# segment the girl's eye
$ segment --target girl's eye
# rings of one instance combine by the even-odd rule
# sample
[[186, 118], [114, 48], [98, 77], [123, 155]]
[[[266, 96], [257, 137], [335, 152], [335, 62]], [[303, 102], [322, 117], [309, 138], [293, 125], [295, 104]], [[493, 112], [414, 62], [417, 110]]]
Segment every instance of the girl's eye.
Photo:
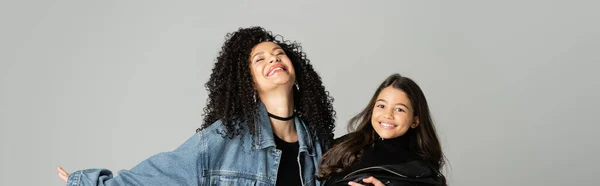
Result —
[[405, 111], [401, 108], [396, 108], [396, 111], [399, 112], [403, 112]]

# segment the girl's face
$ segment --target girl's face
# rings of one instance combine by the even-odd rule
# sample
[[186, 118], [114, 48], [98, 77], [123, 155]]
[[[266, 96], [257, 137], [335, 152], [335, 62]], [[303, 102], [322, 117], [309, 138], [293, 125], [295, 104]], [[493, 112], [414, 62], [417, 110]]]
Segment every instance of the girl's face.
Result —
[[409, 128], [416, 128], [418, 125], [418, 117], [414, 117], [414, 110], [412, 106], [411, 101], [407, 96], [405, 92], [399, 89], [390, 86], [383, 89], [379, 94], [377, 98], [373, 109], [371, 121], [373, 128], [381, 138], [388, 139], [395, 138], [403, 135], [407, 132]]

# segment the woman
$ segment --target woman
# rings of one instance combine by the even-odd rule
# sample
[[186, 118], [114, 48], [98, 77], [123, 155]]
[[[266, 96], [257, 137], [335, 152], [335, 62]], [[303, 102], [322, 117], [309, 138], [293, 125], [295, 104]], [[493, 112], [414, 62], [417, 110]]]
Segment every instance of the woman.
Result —
[[410, 79], [394, 73], [381, 84], [364, 110], [350, 120], [349, 129], [350, 133], [336, 140], [332, 148], [324, 154], [319, 163], [319, 179], [324, 180], [324, 185], [360, 185], [364, 184], [383, 185], [445, 185], [445, 178], [439, 173], [444, 164], [444, 158], [441, 148], [429, 111], [425, 96], [417, 84]]
[[323, 86], [320, 76], [316, 73], [299, 44], [284, 40], [259, 27], [242, 28], [226, 36], [226, 40], [218, 56], [209, 81], [205, 85], [209, 93], [207, 105], [204, 110], [204, 122], [195, 135], [174, 151], [157, 154], [142, 162], [130, 170], [120, 172], [114, 178], [109, 170], [92, 169], [80, 171], [69, 174], [58, 167], [59, 176], [69, 185], [284, 185], [319, 185], [315, 177], [319, 158], [327, 145], [333, 140], [334, 114], [332, 104], [333, 100]]

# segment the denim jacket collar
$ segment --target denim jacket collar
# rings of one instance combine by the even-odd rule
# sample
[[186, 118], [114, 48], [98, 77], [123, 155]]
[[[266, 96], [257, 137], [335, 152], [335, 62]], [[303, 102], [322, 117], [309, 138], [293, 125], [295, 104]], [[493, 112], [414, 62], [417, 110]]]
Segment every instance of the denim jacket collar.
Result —
[[[268, 147], [275, 146], [273, 131], [265, 105], [261, 102], [259, 102], [258, 109], [258, 124], [259, 126], [256, 132], [255, 141], [255, 148], [259, 149], [263, 149]], [[295, 116], [294, 122], [298, 137], [299, 148], [299, 152], [307, 152], [309, 156], [314, 156], [314, 148], [312, 140], [307, 127], [306, 126], [299, 117]]]

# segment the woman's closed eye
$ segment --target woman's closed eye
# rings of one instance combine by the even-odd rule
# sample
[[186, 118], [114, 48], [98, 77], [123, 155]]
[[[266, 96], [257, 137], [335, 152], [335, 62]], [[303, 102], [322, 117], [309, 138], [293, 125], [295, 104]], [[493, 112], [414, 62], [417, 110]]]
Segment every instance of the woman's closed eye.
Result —
[[283, 51], [280, 47], [279, 49], [274, 50], [273, 52], [274, 52], [276, 56], [285, 55], [284, 49]]

